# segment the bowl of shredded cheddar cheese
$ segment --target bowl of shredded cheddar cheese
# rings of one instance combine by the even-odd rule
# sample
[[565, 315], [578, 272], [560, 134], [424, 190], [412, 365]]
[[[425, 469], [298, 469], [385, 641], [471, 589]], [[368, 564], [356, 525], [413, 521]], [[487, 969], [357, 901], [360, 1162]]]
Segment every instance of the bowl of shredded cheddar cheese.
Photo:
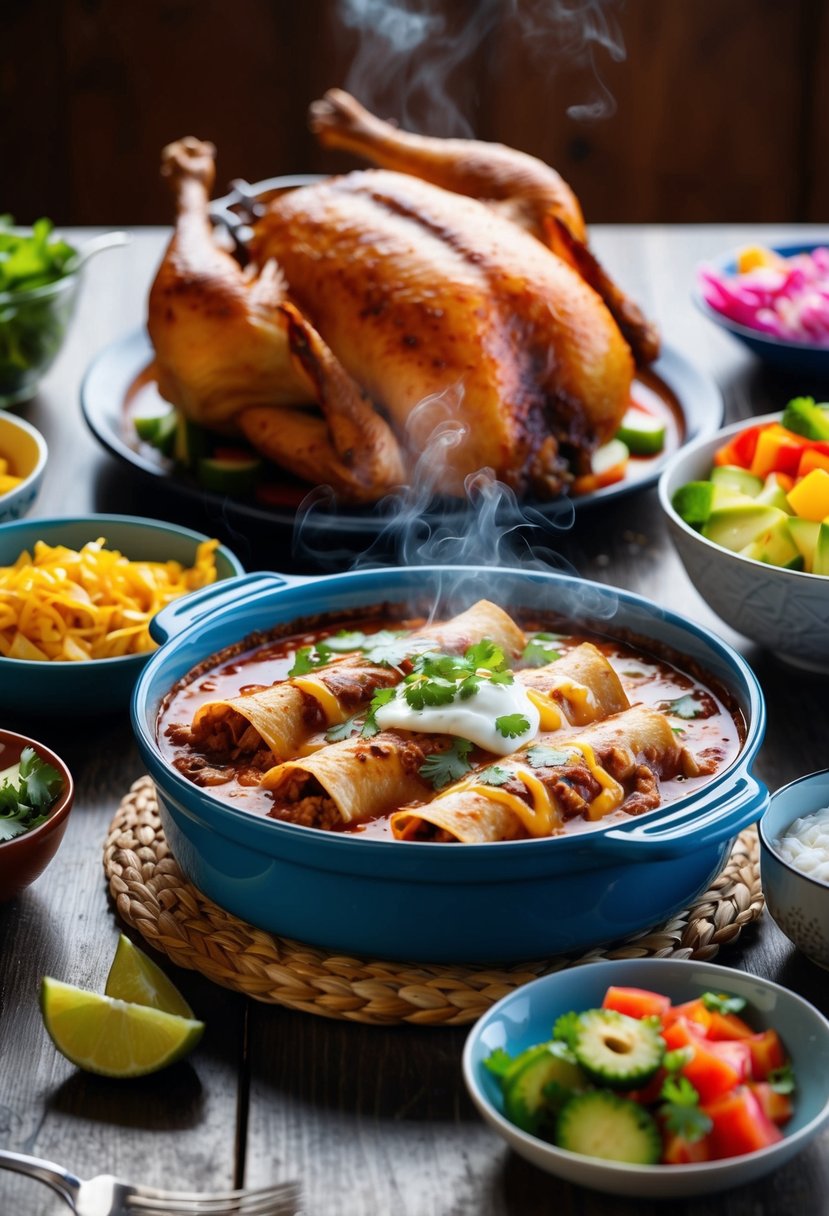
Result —
[[2, 412], [0, 416], [0, 524], [22, 518], [31, 508], [40, 490], [47, 459], [47, 447], [44, 439], [32, 425], [21, 418]]
[[80, 518], [28, 520], [0, 525], [0, 706], [22, 713], [41, 716], [69, 713], [89, 715], [127, 709], [131, 691], [139, 671], [156, 646], [149, 631], [153, 616], [170, 602], [217, 581], [245, 572], [234, 554], [214, 540], [185, 528], [152, 519], [113, 515], [94, 515]]

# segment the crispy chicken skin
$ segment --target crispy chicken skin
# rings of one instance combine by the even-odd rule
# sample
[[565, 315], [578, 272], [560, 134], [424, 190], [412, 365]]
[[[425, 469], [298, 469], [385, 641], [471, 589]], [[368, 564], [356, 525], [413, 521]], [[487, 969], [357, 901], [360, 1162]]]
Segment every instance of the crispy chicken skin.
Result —
[[162, 391], [185, 415], [215, 429], [244, 434], [265, 455], [308, 481], [329, 483], [344, 502], [371, 502], [408, 477], [435, 427], [450, 420], [456, 427], [455, 443], [446, 447], [439, 489], [461, 495], [465, 478], [485, 466], [519, 493], [549, 499], [564, 490], [573, 474], [586, 471], [592, 450], [613, 434], [627, 405], [636, 361], [647, 363], [659, 351], [655, 332], [603, 270], [588, 249], [578, 201], [556, 172], [533, 158], [500, 146], [411, 135], [378, 120], [337, 89], [311, 108], [311, 122], [323, 144], [351, 149], [385, 167], [332, 178], [278, 195], [255, 225], [247, 270], [215, 244], [207, 215], [214, 154], [212, 146], [188, 138], [165, 149], [163, 164], [177, 200], [177, 228], [150, 295], [149, 323]]

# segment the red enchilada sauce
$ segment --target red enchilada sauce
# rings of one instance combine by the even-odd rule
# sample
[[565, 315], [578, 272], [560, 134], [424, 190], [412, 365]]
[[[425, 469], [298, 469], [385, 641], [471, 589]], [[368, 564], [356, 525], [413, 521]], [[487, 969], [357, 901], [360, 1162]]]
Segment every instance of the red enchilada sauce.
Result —
[[[202, 752], [195, 747], [190, 725], [197, 710], [206, 703], [264, 690], [286, 679], [299, 649], [322, 641], [343, 629], [369, 634], [385, 629], [417, 628], [421, 621], [357, 620], [331, 628], [280, 639], [243, 652], [176, 687], [163, 705], [158, 724], [159, 747], [168, 763], [223, 802], [254, 814], [278, 818], [292, 818], [259, 783], [263, 772], [275, 763], [265, 743], [241, 759], [220, 751]], [[742, 722], [726, 706], [710, 685], [631, 645], [590, 635], [557, 636], [553, 645], [561, 655], [583, 642], [590, 641], [603, 653], [617, 674], [632, 706], [640, 705], [665, 712], [678, 742], [692, 753], [702, 770], [700, 776], [679, 776], [659, 782], [660, 806], [665, 806], [702, 785], [737, 756], [743, 739]], [[388, 816], [346, 827], [340, 821], [326, 825], [333, 830], [391, 839]], [[567, 834], [629, 819], [624, 805], [595, 823], [578, 817], [566, 821]], [[325, 745], [323, 712], [309, 703], [308, 727], [313, 736], [303, 754]], [[472, 753], [475, 763], [486, 763], [486, 754]], [[511, 667], [516, 672], [526, 665], [519, 661]]]

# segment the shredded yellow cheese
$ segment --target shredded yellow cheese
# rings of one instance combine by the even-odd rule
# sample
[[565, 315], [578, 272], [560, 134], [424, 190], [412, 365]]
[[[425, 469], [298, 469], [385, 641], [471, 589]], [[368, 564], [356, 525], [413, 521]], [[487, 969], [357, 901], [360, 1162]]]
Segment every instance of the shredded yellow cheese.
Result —
[[0, 654], [14, 658], [33, 660], [85, 661], [147, 652], [157, 648], [149, 633], [149, 621], [167, 603], [191, 591], [213, 583], [217, 577], [215, 558], [218, 540], [203, 541], [198, 547], [194, 567], [187, 569], [178, 562], [131, 561], [117, 551], [104, 549], [104, 538], [85, 544], [79, 551], [36, 541], [33, 554], [22, 552], [13, 566], [0, 568]]
[[304, 677], [294, 677], [291, 682], [296, 687], [307, 693], [318, 702], [325, 716], [329, 726], [344, 722], [347, 716], [338, 700], [319, 677], [308, 676]]

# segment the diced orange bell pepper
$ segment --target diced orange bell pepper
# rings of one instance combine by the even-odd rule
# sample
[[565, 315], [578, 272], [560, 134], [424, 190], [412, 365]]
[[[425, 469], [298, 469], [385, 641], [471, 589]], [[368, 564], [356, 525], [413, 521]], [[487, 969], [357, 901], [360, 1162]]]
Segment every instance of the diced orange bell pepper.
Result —
[[797, 475], [800, 479], [805, 476], [814, 469], [819, 468], [829, 471], [829, 454], [812, 447], [803, 450], [798, 466]]
[[795, 483], [795, 478], [791, 475], [775, 471], [770, 475], [778, 487], [787, 493], [792, 489]]
[[788, 492], [787, 499], [793, 511], [800, 517], [817, 522], [823, 521], [829, 514], [829, 471], [821, 468], [815, 468], [795, 484], [792, 490]]
[[760, 433], [750, 467], [750, 472], [764, 480], [770, 472], [782, 472], [794, 477], [797, 471], [804, 445], [803, 438], [777, 424], [772, 424]]

